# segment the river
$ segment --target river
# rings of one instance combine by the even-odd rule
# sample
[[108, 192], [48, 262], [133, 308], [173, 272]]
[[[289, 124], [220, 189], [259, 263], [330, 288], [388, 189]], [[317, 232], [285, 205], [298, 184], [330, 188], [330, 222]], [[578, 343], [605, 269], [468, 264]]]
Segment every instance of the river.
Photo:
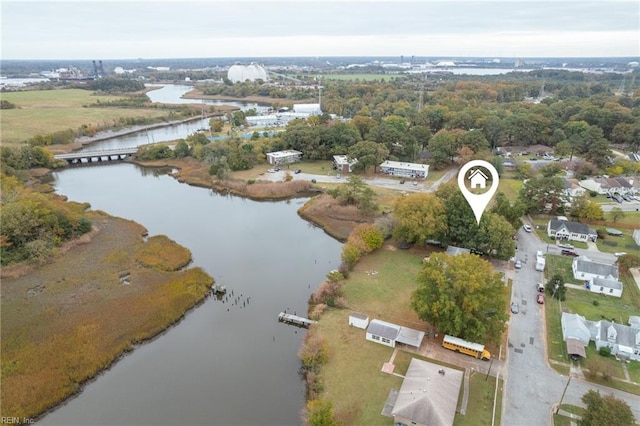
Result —
[[[241, 198], [219, 195], [210, 190], [181, 184], [168, 175], [126, 163], [66, 169], [53, 175], [56, 193], [67, 195], [70, 200], [89, 202], [94, 208], [144, 224], [151, 235], [164, 234], [191, 250], [194, 266], [200, 266], [228, 289], [230, 299], [224, 303], [212, 298], [188, 314], [183, 321], [152, 342], [142, 345], [85, 388], [80, 394], [39, 421], [43, 425], [180, 425], [193, 424], [226, 425], [300, 424], [300, 411], [304, 405], [304, 385], [298, 373], [300, 365], [297, 355], [305, 330], [279, 323], [276, 316], [285, 309], [305, 316], [308, 297], [329, 271], [339, 267], [341, 244], [299, 217], [296, 211], [307, 199], [296, 199], [286, 202], [256, 202]], [[231, 303], [239, 297], [239, 304]]]
[[[155, 143], [185, 138], [200, 129], [210, 129], [209, 118], [147, 130], [92, 143], [82, 150], [91, 151], [120, 148], [128, 148], [151, 143]], [[242, 110], [255, 109], [261, 112], [267, 111], [268, 107], [259, 103], [216, 100], [182, 99], [183, 95], [194, 88], [190, 86], [169, 84], [165, 85], [147, 85], [147, 87], [158, 87], [146, 93], [152, 103], [181, 104], [199, 104], [203, 103], [211, 105], [229, 105], [238, 107]]]

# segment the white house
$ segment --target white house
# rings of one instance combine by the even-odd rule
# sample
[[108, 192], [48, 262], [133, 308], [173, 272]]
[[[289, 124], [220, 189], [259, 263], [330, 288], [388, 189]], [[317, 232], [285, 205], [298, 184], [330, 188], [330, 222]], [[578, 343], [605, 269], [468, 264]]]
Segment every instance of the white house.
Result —
[[587, 190], [596, 192], [603, 195], [617, 193], [622, 194], [630, 192], [633, 188], [633, 178], [629, 179], [621, 177], [614, 178], [602, 176], [604, 177], [599, 177], [587, 179], [580, 181], [580, 185]]
[[397, 338], [400, 332], [400, 326], [373, 318], [369, 324], [366, 331], [366, 340], [371, 341], [395, 348]]
[[294, 104], [293, 107], [293, 112], [296, 113], [306, 114], [309, 116], [315, 115], [319, 115], [323, 114], [321, 109], [320, 104]]
[[476, 169], [472, 171], [471, 171], [470, 175], [468, 179], [470, 180], [472, 189], [477, 188], [483, 189], [486, 188], [486, 182], [488, 178], [480, 169]]
[[594, 278], [590, 280], [588, 287], [591, 292], [610, 296], [621, 297], [623, 290], [623, 283], [615, 279]]
[[564, 178], [563, 181], [565, 188], [565, 194], [570, 198], [582, 196], [586, 192], [585, 188], [581, 187], [580, 183], [577, 179], [569, 178]]
[[334, 159], [333, 164], [334, 168], [340, 172], [345, 174], [353, 172], [353, 167], [358, 161], [356, 158], [349, 160], [347, 155], [334, 155], [333, 158]]
[[629, 359], [640, 361], [640, 329], [635, 327], [610, 322], [605, 320], [601, 320], [596, 323], [596, 329], [595, 342], [597, 351], [604, 347], [611, 347], [611, 353], [620, 358]]
[[612, 353], [618, 357], [640, 361], [640, 324], [629, 326], [610, 322], [605, 320], [593, 321], [586, 320], [584, 317], [577, 314], [562, 313], [561, 319], [563, 336], [563, 340], [567, 341], [571, 340], [578, 341], [586, 347], [589, 341], [594, 341], [597, 349], [607, 346], [612, 349]]
[[367, 329], [367, 328], [369, 324], [369, 317], [363, 314], [353, 312], [349, 314], [349, 325], [352, 326], [362, 329]]
[[419, 348], [420, 347], [425, 334], [424, 332], [401, 326], [376, 319], [372, 319], [369, 324], [366, 331], [366, 340], [371, 341], [395, 348], [396, 343], [401, 343]]
[[286, 164], [300, 161], [302, 158], [302, 152], [297, 151], [293, 150], [287, 150], [281, 151], [267, 153], [266, 156], [268, 163], [274, 165]]
[[412, 178], [426, 178], [428, 174], [429, 165], [423, 164], [399, 162], [388, 160], [379, 165], [381, 172], [393, 176]]
[[597, 233], [591, 229], [585, 224], [577, 222], [572, 222], [561, 220], [550, 220], [547, 225], [547, 233], [549, 237], [558, 240], [570, 240], [588, 242], [586, 241], [591, 241], [595, 242], [597, 238]]
[[587, 281], [591, 282], [593, 279], [597, 278], [609, 280], [618, 280], [619, 276], [618, 271], [618, 267], [615, 265], [610, 265], [594, 262], [583, 256], [573, 258], [572, 267], [573, 275], [576, 280]]

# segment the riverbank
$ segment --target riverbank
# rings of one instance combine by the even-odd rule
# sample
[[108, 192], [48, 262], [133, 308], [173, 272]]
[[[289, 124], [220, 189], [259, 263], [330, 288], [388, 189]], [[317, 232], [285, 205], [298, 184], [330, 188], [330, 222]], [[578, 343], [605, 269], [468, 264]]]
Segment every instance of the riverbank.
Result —
[[236, 179], [220, 180], [208, 174], [208, 164], [191, 158], [185, 158], [143, 162], [133, 161], [138, 165], [146, 167], [169, 168], [176, 169], [171, 175], [182, 183], [212, 189], [221, 194], [238, 196], [257, 201], [279, 201], [299, 197], [318, 195], [312, 198], [298, 210], [298, 214], [304, 219], [323, 229], [327, 234], [341, 242], [345, 242], [354, 227], [362, 223], [372, 223], [375, 218], [370, 216], [364, 215], [354, 206], [341, 206], [333, 197], [326, 195], [321, 187], [305, 180], [292, 180], [288, 182], [252, 181]]
[[210, 292], [213, 279], [200, 268], [181, 269], [191, 258], [190, 251], [163, 236], [144, 238], [145, 228], [135, 222], [113, 217], [101, 212], [90, 212], [95, 232], [72, 245], [51, 262], [21, 274], [3, 277], [1, 342], [2, 386], [2, 417], [36, 418], [81, 391], [84, 385], [95, 378], [140, 343], [154, 338], [182, 319], [185, 314], [204, 300]]
[[221, 95], [206, 95], [198, 89], [193, 89], [182, 96], [182, 98], [189, 99], [197, 99], [216, 100], [225, 101], [248, 102], [253, 102], [268, 105], [272, 105], [276, 104], [280, 105], [298, 103], [318, 102], [316, 99], [312, 98], [297, 100], [267, 97], [268, 96], [249, 96], [240, 98], [236, 97]]
[[[125, 128], [102, 131], [93, 136], [85, 136], [77, 138], [73, 143], [61, 145], [51, 145], [46, 148], [54, 154], [63, 154], [73, 152], [81, 149], [94, 143], [107, 140], [118, 137], [125, 136], [149, 130], [157, 129], [197, 121], [203, 119], [203, 115], [198, 115], [181, 120], [165, 121], [147, 125], [138, 125]], [[237, 111], [239, 107], [227, 106], [216, 106], [220, 111], [204, 114], [204, 118], [208, 118], [224, 116], [228, 112]]]

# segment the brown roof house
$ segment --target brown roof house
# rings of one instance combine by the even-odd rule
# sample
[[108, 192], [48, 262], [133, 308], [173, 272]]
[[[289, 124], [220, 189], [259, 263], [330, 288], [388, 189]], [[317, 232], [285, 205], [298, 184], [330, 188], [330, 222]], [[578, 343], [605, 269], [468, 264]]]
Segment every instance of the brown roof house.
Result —
[[453, 425], [459, 395], [463, 377], [462, 371], [419, 360], [414, 358], [411, 361], [400, 390], [392, 390], [390, 394], [382, 414], [394, 418], [394, 425], [401, 425], [448, 426]]

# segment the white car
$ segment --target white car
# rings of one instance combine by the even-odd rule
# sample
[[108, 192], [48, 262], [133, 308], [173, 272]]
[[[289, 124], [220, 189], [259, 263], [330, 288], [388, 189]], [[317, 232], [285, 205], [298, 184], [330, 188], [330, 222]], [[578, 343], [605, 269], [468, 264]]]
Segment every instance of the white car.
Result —
[[625, 252], [617, 252], [613, 254], [618, 257], [623, 256], [628, 254]]
[[531, 233], [532, 231], [532, 227], [529, 225], [524, 225], [523, 228], [526, 232]]

